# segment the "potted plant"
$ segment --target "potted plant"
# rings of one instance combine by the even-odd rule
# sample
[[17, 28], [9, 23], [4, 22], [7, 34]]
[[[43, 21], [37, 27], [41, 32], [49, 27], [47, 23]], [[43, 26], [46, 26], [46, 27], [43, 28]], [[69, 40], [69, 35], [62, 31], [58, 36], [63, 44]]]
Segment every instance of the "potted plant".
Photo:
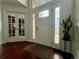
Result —
[[[66, 19], [63, 19], [61, 24], [63, 27], [63, 34], [64, 34], [62, 39], [64, 42], [64, 50], [66, 50], [68, 48], [66, 44], [66, 42], [70, 41], [71, 42], [71, 38], [70, 40], [71, 37], [69, 33], [70, 33], [70, 30], [72, 26], [72, 19], [70, 14]], [[70, 44], [71, 47], [71, 43]], [[71, 49], [71, 48], [70, 47], [70, 49]]]

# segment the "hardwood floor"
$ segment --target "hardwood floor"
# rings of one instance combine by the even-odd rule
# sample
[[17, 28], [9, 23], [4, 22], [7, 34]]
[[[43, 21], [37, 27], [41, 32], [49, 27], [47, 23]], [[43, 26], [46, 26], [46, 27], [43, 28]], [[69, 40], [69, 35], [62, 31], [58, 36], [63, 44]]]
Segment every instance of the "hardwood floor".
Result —
[[28, 42], [23, 42], [25, 41], [21, 42], [14, 42], [3, 44], [0, 46], [0, 59], [71, 59], [71, 56], [73, 56], [69, 54], [56, 49], [54, 49], [41, 45]]
[[2, 45], [2, 48], [0, 48], [0, 59], [40, 59], [40, 58], [24, 50], [24, 47], [28, 46], [29, 44], [25, 42], [18, 42], [16, 43], [7, 43]]

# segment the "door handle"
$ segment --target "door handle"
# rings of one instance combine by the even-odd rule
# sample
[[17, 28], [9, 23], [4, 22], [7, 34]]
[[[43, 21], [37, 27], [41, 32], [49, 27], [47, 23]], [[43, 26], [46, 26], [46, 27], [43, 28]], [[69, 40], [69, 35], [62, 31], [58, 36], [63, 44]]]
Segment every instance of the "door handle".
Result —
[[38, 26], [37, 28], [36, 26], [36, 30], [39, 30]]

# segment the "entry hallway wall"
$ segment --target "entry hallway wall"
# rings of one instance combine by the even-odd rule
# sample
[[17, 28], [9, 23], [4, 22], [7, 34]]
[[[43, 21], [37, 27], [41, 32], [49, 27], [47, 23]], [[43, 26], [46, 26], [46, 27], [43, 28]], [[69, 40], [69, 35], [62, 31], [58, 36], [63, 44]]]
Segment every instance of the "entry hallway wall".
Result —
[[1, 3], [0, 5], [0, 45], [2, 42], [2, 20], [1, 9]]
[[74, 18], [75, 22], [75, 51], [76, 55], [75, 56], [76, 58], [74, 59], [79, 59], [79, 0], [75, 0], [74, 3], [75, 1], [74, 5], [75, 3], [75, 9], [74, 7], [75, 11], [75, 15], [74, 13], [75, 20]]

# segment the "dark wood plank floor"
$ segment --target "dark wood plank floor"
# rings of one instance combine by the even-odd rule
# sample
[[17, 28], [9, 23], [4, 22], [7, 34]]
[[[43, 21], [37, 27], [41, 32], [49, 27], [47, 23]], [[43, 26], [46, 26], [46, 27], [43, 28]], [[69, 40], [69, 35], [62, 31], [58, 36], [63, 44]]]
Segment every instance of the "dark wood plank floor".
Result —
[[[25, 50], [25, 48], [29, 46], [31, 43], [29, 42], [10, 42], [12, 43], [8, 43], [0, 45], [0, 59], [43, 59], [39, 57], [34, 54], [29, 52], [30, 51]], [[61, 59], [70, 59], [70, 57], [67, 53], [62, 53], [64, 52], [54, 49], [51, 50], [54, 51], [50, 53], [52, 53], [51, 59], [58, 59], [56, 58]], [[69, 58], [67, 58], [68, 56]], [[42, 53], [42, 52], [41, 51], [41, 53]], [[57, 57], [57, 55], [58, 55], [58, 56]], [[50, 58], [49, 57], [49, 59], [50, 59]]]
[[28, 46], [29, 44], [25, 42], [20, 42], [18, 43], [9, 43], [3, 44], [1, 48], [0, 49], [0, 59], [40, 59], [40, 58], [24, 50], [24, 47]]

